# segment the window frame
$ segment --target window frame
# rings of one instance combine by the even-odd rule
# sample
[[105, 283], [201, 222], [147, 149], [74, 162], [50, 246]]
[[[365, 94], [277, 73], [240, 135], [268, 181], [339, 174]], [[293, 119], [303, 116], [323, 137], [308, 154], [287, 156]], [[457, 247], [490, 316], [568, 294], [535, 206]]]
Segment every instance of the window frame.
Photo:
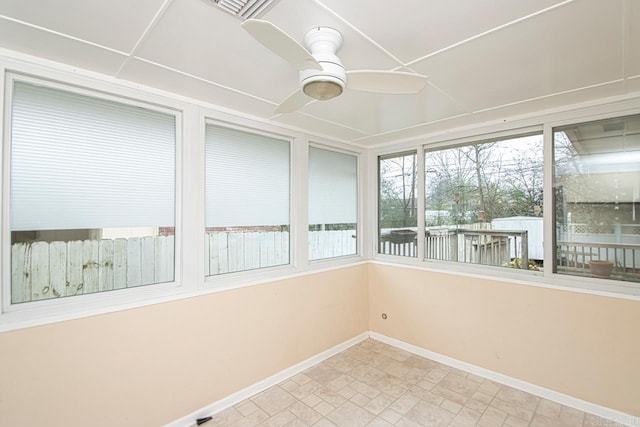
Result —
[[[371, 258], [376, 263], [399, 265], [429, 271], [546, 288], [635, 300], [640, 300], [640, 288], [637, 283], [587, 277], [572, 276], [554, 273], [552, 268], [546, 268], [541, 272], [436, 260], [424, 259], [424, 245], [418, 244], [418, 258], [378, 254], [379, 194], [379, 159], [418, 151], [418, 194], [422, 195], [418, 200], [418, 235], [423, 236], [425, 231], [424, 204], [425, 191], [424, 154], [426, 150], [453, 148], [479, 142], [541, 132], [543, 140], [543, 206], [552, 206], [553, 128], [624, 116], [640, 114], [640, 98], [607, 102], [594, 103], [579, 108], [573, 105], [560, 110], [543, 111], [523, 119], [485, 124], [447, 131], [394, 144], [385, 144], [383, 148], [371, 150], [368, 159], [376, 164], [376, 172], [368, 174], [373, 183], [369, 185], [369, 192], [375, 194], [375, 200], [370, 201], [369, 212], [376, 220], [375, 229], [369, 231]], [[547, 208], [543, 212], [543, 242], [554, 242], [543, 246], [545, 260], [552, 260], [555, 247], [552, 212]]]
[[424, 191], [424, 178], [420, 179], [420, 168], [423, 167], [424, 157], [424, 153], [422, 147], [396, 152], [391, 152], [383, 154], [379, 154], [375, 156], [376, 185], [375, 196], [375, 203], [374, 207], [376, 211], [375, 234], [373, 254], [391, 260], [400, 260], [404, 259], [413, 260], [422, 260], [424, 250], [419, 243], [416, 248], [416, 256], [395, 255], [380, 253], [380, 235], [381, 225], [380, 214], [381, 192], [381, 161], [389, 159], [415, 155], [416, 157], [416, 206], [417, 213], [416, 217], [417, 225], [417, 236], [424, 235], [424, 224], [421, 225], [421, 221], [424, 222], [424, 197], [419, 197]]
[[[423, 162], [427, 153], [442, 150], [465, 147], [494, 142], [499, 142], [512, 139], [523, 138], [538, 135], [542, 138], [542, 145], [545, 146], [545, 141], [542, 126], [538, 126], [521, 129], [516, 129], [512, 132], [508, 131], [498, 133], [494, 136], [487, 138], [476, 139], [472, 137], [466, 138], [461, 142], [458, 140], [453, 140], [451, 145], [435, 144], [428, 146], [422, 144], [422, 158]], [[520, 275], [542, 276], [543, 272], [524, 269], [506, 269], [505, 267], [467, 263], [456, 261], [440, 260], [428, 258], [423, 254], [422, 259], [427, 263], [439, 263], [448, 264], [452, 266], [458, 266], [463, 265], [489, 269], [496, 272], [503, 272], [507, 270]], [[426, 180], [424, 167], [424, 163], [421, 170], [418, 172], [422, 174], [422, 181], [424, 185], [421, 198], [424, 202], [426, 198]], [[542, 188], [544, 189], [545, 182], [544, 175], [545, 170], [544, 153], [543, 154], [543, 177]], [[423, 216], [422, 222], [426, 232], [425, 219]], [[422, 244], [422, 249], [425, 250], [425, 243], [423, 239]], [[426, 210], [423, 208], [420, 212], [424, 215]], [[543, 216], [543, 237], [544, 235], [544, 214]], [[546, 252], [544, 256], [546, 260]]]
[[[225, 120], [216, 116], [214, 112], [209, 111], [202, 114], [201, 120], [202, 126], [201, 137], [202, 145], [201, 149], [202, 185], [201, 197], [202, 201], [202, 228], [202, 243], [201, 270], [205, 286], [229, 286], [236, 287], [239, 279], [250, 279], [256, 276], [265, 277], [275, 277], [282, 274], [291, 273], [299, 264], [297, 253], [297, 243], [299, 223], [296, 210], [293, 202], [297, 198], [293, 195], [298, 193], [297, 188], [300, 184], [295, 181], [294, 164], [297, 160], [294, 148], [297, 139], [296, 135], [273, 128], [260, 128], [253, 126], [249, 123], [239, 123]], [[206, 147], [205, 134], [207, 125], [212, 125], [275, 139], [289, 143], [289, 263], [261, 268], [237, 271], [214, 275], [205, 275], [204, 258], [204, 240], [206, 199], [205, 188], [206, 171], [205, 158], [205, 151]]]
[[309, 148], [315, 148], [356, 157], [356, 222], [356, 252], [353, 254], [349, 254], [333, 257], [316, 259], [312, 260], [308, 258], [309, 254], [308, 239], [306, 246], [306, 250], [307, 262], [311, 265], [322, 265], [349, 262], [362, 257], [365, 235], [363, 232], [362, 221], [364, 209], [363, 172], [363, 157], [361, 153], [346, 148], [338, 147], [311, 140], [307, 142], [306, 157], [305, 189], [306, 197], [305, 204], [306, 234], [307, 239], [309, 234], [309, 222], [308, 217], [309, 199], [310, 195], [309, 188], [308, 170], [309, 164]]
[[[626, 108], [614, 111], [604, 111], [581, 115], [548, 122], [544, 124], [544, 204], [551, 207], [548, 214], [544, 216], [544, 240], [553, 243], [544, 247], [545, 258], [555, 263], [556, 241], [553, 192], [553, 182], [554, 138], [553, 129], [559, 127], [583, 124], [596, 121], [618, 118], [640, 114], [640, 106], [633, 108]], [[629, 295], [640, 299], [640, 283], [636, 282], [590, 277], [584, 277], [558, 273], [554, 272], [555, 268], [545, 269], [544, 277], [553, 281], [554, 283], [591, 290], [598, 292], [611, 292], [613, 296]]]
[[[3, 159], [0, 163], [0, 188], [3, 204], [0, 213], [0, 266], [3, 272], [0, 276], [0, 332], [108, 313], [293, 278], [362, 264], [369, 261], [367, 222], [372, 220], [365, 204], [365, 192], [368, 176], [367, 149], [300, 130], [294, 126], [270, 121], [195, 99], [65, 65], [3, 52], [0, 56], [0, 95], [2, 99], [0, 106], [0, 133], [3, 137]], [[8, 143], [7, 114], [11, 109], [6, 89], [12, 85], [8, 80], [9, 73], [76, 92], [128, 104], [165, 111], [176, 116], [175, 221], [175, 281], [171, 282], [66, 298], [35, 301], [24, 304], [15, 304], [5, 311], [6, 301], [10, 301], [10, 267], [10, 244], [9, 219], [7, 210], [9, 193], [8, 169], [5, 165], [10, 148]], [[205, 120], [246, 131], [262, 133], [290, 141], [291, 168], [290, 207], [290, 264], [209, 277], [204, 277], [204, 180]], [[358, 221], [359, 231], [358, 254], [309, 262], [308, 254], [308, 146], [311, 139], [317, 144], [332, 149], [358, 155]]]
[[[183, 175], [184, 106], [169, 99], [148, 94], [91, 79], [80, 79], [66, 73], [46, 72], [33, 73], [29, 67], [15, 66], [10, 68], [0, 67], [3, 78], [2, 89], [2, 139], [2, 195], [0, 263], [2, 267], [0, 301], [0, 331], [5, 325], [16, 323], [26, 325], [46, 323], [46, 319], [66, 319], [78, 317], [82, 313], [92, 313], [115, 307], [127, 307], [133, 304], [154, 302], [185, 291], [183, 276], [183, 227], [181, 201], [183, 197], [182, 173]], [[175, 187], [174, 200], [174, 281], [131, 288], [119, 289], [112, 292], [98, 292], [70, 297], [48, 299], [18, 303], [11, 303], [11, 233], [10, 226], [11, 146], [11, 130], [14, 81], [38, 85], [93, 98], [102, 99], [171, 115], [175, 118], [175, 170], [174, 183]]]
[[[297, 229], [294, 225], [295, 211], [293, 204], [296, 184], [294, 177], [294, 150], [295, 136], [272, 129], [262, 129], [217, 119], [206, 114], [203, 118], [202, 151], [202, 165], [203, 175], [202, 184], [203, 216], [202, 273], [206, 284], [222, 284], [233, 283], [237, 277], [251, 277], [257, 274], [262, 276], [265, 272], [269, 275], [292, 269], [297, 265], [296, 255], [294, 254], [295, 244], [297, 237]], [[206, 146], [205, 133], [208, 125], [216, 126], [286, 142], [289, 144], [289, 263], [266, 267], [235, 271], [219, 274], [205, 275], [204, 258], [204, 233], [206, 226], [204, 219], [206, 208], [206, 161], [205, 154]]]

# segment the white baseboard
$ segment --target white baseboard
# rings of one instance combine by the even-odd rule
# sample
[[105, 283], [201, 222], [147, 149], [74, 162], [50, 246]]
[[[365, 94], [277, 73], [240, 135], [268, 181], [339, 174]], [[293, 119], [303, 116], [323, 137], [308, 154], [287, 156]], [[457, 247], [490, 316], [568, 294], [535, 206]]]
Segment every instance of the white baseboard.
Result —
[[342, 343], [271, 376], [248, 387], [187, 415], [166, 425], [165, 427], [188, 427], [195, 426], [197, 419], [211, 416], [279, 383], [333, 356], [358, 343], [370, 337], [369, 332], [365, 332]]
[[407, 343], [375, 332], [370, 332], [371, 338], [387, 344], [435, 361], [485, 378], [529, 393], [588, 413], [632, 427], [640, 427], [640, 418], [586, 401], [533, 384], [502, 374], [483, 368], [437, 353]]

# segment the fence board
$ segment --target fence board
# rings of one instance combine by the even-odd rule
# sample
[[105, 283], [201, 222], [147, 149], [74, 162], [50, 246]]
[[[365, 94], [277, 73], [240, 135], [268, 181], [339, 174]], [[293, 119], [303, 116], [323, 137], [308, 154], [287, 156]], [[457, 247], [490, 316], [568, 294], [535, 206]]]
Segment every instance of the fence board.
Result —
[[32, 287], [31, 291], [31, 300], [38, 300], [50, 298], [52, 294], [49, 282], [49, 253], [48, 248], [49, 246], [47, 242], [34, 242], [31, 247], [31, 270], [30, 274]]
[[275, 233], [271, 232], [262, 232], [261, 235], [261, 242], [262, 242], [260, 250], [261, 252], [261, 267], [273, 266], [275, 262]]
[[112, 240], [101, 240], [99, 243], [99, 291], [114, 290], [114, 244]]
[[97, 292], [99, 289], [99, 242], [94, 240], [85, 240], [83, 243], [83, 294]]
[[31, 300], [30, 259], [30, 245], [19, 243], [12, 246], [11, 264], [12, 268], [11, 273], [11, 302], [14, 303], [26, 302]]
[[73, 296], [83, 292], [83, 241], [71, 241], [67, 243], [66, 277], [66, 287], [64, 295], [67, 296]]
[[127, 287], [136, 287], [142, 285], [141, 274], [141, 251], [140, 238], [129, 238], [127, 244]]
[[114, 289], [122, 289], [127, 287], [127, 239], [122, 238], [114, 239], [113, 267], [114, 265], [113, 273]]
[[213, 260], [211, 258], [211, 251], [208, 249], [212, 247], [211, 240], [213, 236], [212, 234], [205, 233], [204, 238], [204, 276], [206, 277], [211, 275], [211, 264]]
[[167, 266], [167, 281], [175, 281], [175, 238], [174, 234], [169, 236], [166, 236], [167, 248], [166, 258], [165, 262]]
[[226, 273], [230, 271], [229, 266], [229, 248], [228, 233], [224, 232], [225, 233], [219, 233], [218, 235], [219, 267], [219, 273]]
[[227, 235], [228, 241], [229, 265], [229, 272], [242, 271], [244, 270], [244, 244], [243, 233], [230, 233]]
[[67, 283], [66, 272], [67, 246], [66, 242], [52, 242], [49, 246], [49, 281], [51, 289], [52, 297], [58, 298], [66, 294], [66, 281]]
[[155, 268], [154, 257], [155, 253], [154, 246], [154, 237], [143, 237], [141, 240], [141, 284], [146, 285], [154, 283], [155, 279], [154, 278]]
[[154, 279], [153, 283], [161, 283], [169, 281], [168, 276], [166, 256], [167, 258], [167, 245], [166, 236], [159, 236], [153, 240], [154, 248]]

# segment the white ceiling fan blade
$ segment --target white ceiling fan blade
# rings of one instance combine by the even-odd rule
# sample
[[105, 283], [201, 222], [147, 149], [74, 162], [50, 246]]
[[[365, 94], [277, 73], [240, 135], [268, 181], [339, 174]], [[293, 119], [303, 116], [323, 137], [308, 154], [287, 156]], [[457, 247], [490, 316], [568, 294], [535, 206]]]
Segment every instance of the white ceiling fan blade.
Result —
[[301, 108], [313, 100], [313, 99], [308, 96], [300, 89], [294, 92], [288, 97], [276, 108], [275, 113], [288, 113], [293, 112]]
[[353, 90], [389, 94], [411, 94], [420, 92], [427, 85], [427, 77], [422, 75], [411, 73], [395, 71], [380, 71], [358, 70], [356, 71], [347, 71], [348, 88]]
[[322, 70], [321, 65], [317, 62], [306, 48], [279, 28], [270, 22], [264, 20], [254, 19], [247, 19], [240, 25], [260, 43], [293, 65], [300, 70], [313, 69]]

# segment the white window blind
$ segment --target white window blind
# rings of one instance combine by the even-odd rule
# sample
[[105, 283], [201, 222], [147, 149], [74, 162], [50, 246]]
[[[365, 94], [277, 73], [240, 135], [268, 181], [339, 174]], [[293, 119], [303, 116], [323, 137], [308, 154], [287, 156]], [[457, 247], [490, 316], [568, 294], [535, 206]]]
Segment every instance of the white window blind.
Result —
[[357, 222], [357, 156], [345, 154], [318, 148], [310, 147], [309, 152], [309, 224], [352, 224]]
[[15, 231], [24, 230], [50, 230], [119, 227], [174, 226], [175, 184], [176, 120], [174, 115], [24, 82], [15, 82], [13, 94], [11, 125], [11, 229]]
[[206, 227], [272, 226], [289, 225], [290, 175], [290, 146], [289, 142], [250, 133], [208, 124], [206, 128]]

